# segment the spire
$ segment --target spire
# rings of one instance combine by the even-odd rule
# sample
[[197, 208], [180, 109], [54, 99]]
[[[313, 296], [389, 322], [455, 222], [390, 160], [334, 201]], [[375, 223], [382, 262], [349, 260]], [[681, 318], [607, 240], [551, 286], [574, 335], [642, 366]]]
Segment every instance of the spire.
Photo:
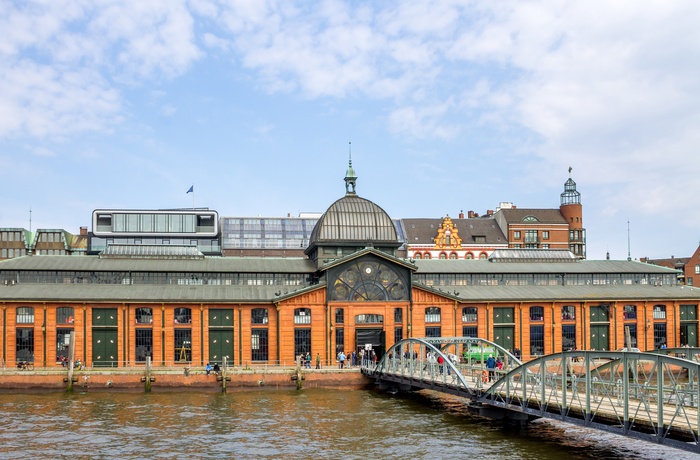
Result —
[[357, 177], [354, 170], [352, 166], [351, 149], [351, 142], [349, 142], [349, 165], [344, 179], [346, 183], [346, 195], [356, 195], [356, 183]]

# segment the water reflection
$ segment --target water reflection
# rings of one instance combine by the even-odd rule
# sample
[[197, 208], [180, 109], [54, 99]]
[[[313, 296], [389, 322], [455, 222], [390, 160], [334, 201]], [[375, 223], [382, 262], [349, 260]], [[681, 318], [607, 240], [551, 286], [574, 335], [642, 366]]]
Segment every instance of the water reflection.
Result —
[[232, 393], [172, 393], [0, 394], [1, 457], [25, 458], [74, 456], [80, 458], [146, 457], [151, 458], [200, 457], [253, 458], [318, 458], [341, 459], [427, 458], [431, 459], [482, 458], [514, 459], [657, 458], [693, 458], [681, 451], [568, 425], [537, 421], [521, 432], [504, 431], [498, 423], [475, 418], [468, 413], [462, 400], [433, 393], [392, 396], [374, 392], [311, 389], [300, 391], [263, 390]]

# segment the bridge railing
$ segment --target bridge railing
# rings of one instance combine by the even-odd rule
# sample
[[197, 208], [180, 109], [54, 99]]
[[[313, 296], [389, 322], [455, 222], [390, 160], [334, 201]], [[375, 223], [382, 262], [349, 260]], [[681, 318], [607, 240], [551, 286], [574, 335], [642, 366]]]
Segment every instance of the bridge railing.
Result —
[[400, 377], [405, 382], [412, 380], [464, 389], [462, 390], [474, 394], [514, 368], [521, 364], [518, 358], [502, 347], [492, 342], [478, 338], [452, 337], [438, 337], [434, 338], [411, 338], [400, 341], [390, 348], [375, 366], [371, 363], [362, 363], [363, 372], [379, 375]]
[[698, 438], [700, 390], [700, 363], [677, 357], [655, 353], [574, 351], [553, 354], [530, 361], [512, 370], [483, 392], [478, 401], [527, 413], [533, 416], [555, 418], [588, 426], [593, 426], [626, 435], [635, 435], [659, 443], [667, 443], [687, 450], [700, 451], [700, 443]]

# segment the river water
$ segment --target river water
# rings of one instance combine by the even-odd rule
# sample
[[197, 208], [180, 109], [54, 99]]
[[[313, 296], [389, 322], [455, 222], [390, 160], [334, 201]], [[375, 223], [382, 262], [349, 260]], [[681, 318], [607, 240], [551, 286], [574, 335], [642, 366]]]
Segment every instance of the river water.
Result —
[[362, 390], [305, 389], [301, 391], [263, 389], [224, 394], [211, 392], [126, 393], [116, 392], [0, 394], [0, 458], [128, 458], [345, 459], [513, 459], [624, 459], [699, 458], [678, 450], [558, 422], [536, 421], [520, 432], [504, 431], [498, 424], [471, 416], [460, 399], [433, 393], [394, 395]]

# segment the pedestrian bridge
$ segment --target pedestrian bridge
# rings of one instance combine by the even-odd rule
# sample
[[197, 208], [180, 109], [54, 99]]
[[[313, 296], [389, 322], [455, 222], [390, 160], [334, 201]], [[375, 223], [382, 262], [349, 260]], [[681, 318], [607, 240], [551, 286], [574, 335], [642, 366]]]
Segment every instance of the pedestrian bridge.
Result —
[[[540, 357], [524, 363], [506, 349], [485, 339], [458, 337], [410, 338], [397, 343], [376, 363], [362, 362], [362, 372], [373, 378], [379, 387], [391, 392], [428, 389], [468, 398], [470, 411], [483, 416], [522, 423], [539, 418], [549, 418], [637, 438], [693, 452], [700, 452], [698, 403], [700, 399], [700, 348], [673, 348], [646, 352], [568, 351]], [[485, 365], [490, 354], [503, 363], [502, 369], [490, 369]]]

